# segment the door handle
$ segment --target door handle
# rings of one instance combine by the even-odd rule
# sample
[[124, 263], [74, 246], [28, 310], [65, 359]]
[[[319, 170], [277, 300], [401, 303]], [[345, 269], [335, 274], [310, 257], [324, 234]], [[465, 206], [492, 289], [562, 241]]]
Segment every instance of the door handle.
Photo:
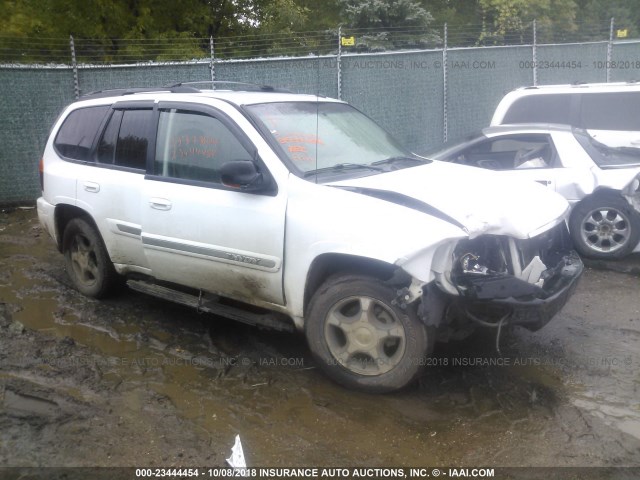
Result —
[[545, 186], [548, 186], [552, 184], [552, 181], [548, 180], [535, 180], [536, 182], [541, 184]]
[[170, 210], [172, 206], [172, 203], [167, 199], [154, 197], [149, 200], [149, 203], [151, 207], [152, 208], [165, 211]]
[[100, 191], [100, 185], [97, 183], [89, 181], [87, 181], [83, 183], [85, 191], [93, 193], [96, 193]]

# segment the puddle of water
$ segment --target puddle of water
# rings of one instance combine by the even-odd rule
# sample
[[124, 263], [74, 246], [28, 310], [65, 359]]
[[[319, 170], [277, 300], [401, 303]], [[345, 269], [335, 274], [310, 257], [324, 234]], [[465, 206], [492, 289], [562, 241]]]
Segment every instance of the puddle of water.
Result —
[[617, 428], [626, 433], [636, 438], [640, 439], [640, 418], [635, 420], [623, 420], [617, 423]]
[[58, 337], [70, 337], [79, 344], [95, 348], [106, 355], [118, 355], [124, 352], [136, 350], [135, 342], [128, 340], [126, 335], [119, 335], [117, 329], [106, 328], [81, 320], [79, 313], [65, 308], [60, 305], [60, 300], [56, 294], [45, 292], [38, 295], [36, 299], [23, 300], [9, 295], [3, 295], [0, 289], [0, 299], [6, 303], [16, 302], [22, 305], [22, 309], [13, 314], [13, 318], [32, 330], [50, 333]]
[[58, 412], [58, 406], [56, 403], [46, 399], [33, 396], [16, 393], [10, 390], [5, 390], [3, 408], [13, 414], [24, 415], [30, 415], [53, 416]]
[[607, 424], [640, 440], [640, 403], [625, 405], [616, 404], [615, 400], [604, 398], [600, 395], [596, 393], [587, 391], [577, 398], [573, 399], [572, 403], [579, 408], [601, 419]]

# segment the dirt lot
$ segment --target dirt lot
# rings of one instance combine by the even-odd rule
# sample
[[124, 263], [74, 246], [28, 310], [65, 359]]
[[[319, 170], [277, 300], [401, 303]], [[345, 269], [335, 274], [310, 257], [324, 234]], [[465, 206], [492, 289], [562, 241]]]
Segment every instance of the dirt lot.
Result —
[[[274, 333], [229, 322], [130, 291], [104, 302], [87, 299], [69, 287], [61, 256], [39, 227], [34, 209], [0, 212], [0, 466], [223, 466], [236, 434], [240, 434], [248, 464], [258, 466], [479, 466], [640, 466], [640, 279], [634, 275], [588, 268], [576, 295], [552, 323], [536, 334], [518, 329], [502, 335], [500, 356], [495, 350], [494, 332], [479, 334], [466, 341], [437, 346], [435, 362], [416, 386], [394, 395], [373, 396], [347, 391], [333, 384], [316, 369], [301, 336]], [[638, 256], [625, 262], [640, 264]]]

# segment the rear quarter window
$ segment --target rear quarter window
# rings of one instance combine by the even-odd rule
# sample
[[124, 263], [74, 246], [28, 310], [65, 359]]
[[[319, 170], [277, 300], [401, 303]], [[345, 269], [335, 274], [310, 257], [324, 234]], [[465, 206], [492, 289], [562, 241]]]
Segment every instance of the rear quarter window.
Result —
[[506, 113], [502, 122], [503, 124], [526, 123], [550, 123], [571, 124], [570, 116], [571, 94], [536, 94], [522, 97], [514, 101]]
[[90, 151], [101, 124], [105, 116], [110, 109], [110, 106], [96, 106], [77, 109], [71, 112], [64, 121], [56, 136], [54, 143], [54, 147], [61, 156], [76, 160], [86, 161], [90, 160]]
[[589, 93], [583, 94], [581, 102], [581, 127], [586, 129], [603, 130], [634, 131], [640, 131], [640, 92], [613, 92], [609, 93]]

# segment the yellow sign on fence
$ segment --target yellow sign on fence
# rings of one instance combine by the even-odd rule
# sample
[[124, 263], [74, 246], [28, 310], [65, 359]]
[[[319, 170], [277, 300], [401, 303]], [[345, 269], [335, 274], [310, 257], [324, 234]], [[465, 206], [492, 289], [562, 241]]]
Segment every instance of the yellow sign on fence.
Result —
[[616, 32], [616, 37], [619, 38], [626, 38], [628, 35], [628, 30], [626, 29], [618, 29]]
[[341, 37], [341, 45], [344, 46], [355, 46], [355, 37], [353, 36], [349, 36], [351, 37]]

